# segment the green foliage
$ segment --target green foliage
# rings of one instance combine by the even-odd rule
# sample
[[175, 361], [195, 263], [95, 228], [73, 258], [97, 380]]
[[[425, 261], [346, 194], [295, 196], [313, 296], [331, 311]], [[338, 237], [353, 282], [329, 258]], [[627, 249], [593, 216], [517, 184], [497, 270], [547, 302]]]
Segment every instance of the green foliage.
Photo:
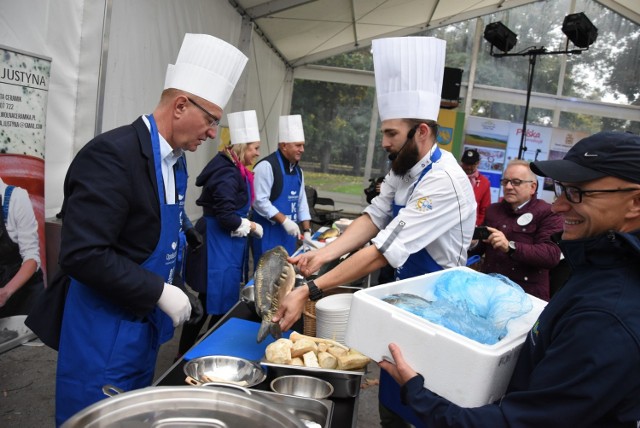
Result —
[[363, 193], [362, 178], [349, 175], [331, 174], [320, 173], [309, 171], [305, 168], [304, 172], [305, 180], [305, 184], [313, 187], [320, 191], [335, 192], [359, 195]]
[[[305, 147], [305, 161], [320, 162], [322, 171], [328, 171], [329, 162], [356, 165], [361, 159], [354, 159], [353, 153], [358, 153], [363, 159], [368, 138], [370, 120], [374, 94], [373, 88], [327, 82], [304, 80], [295, 80], [294, 85], [294, 92], [291, 110], [293, 114], [301, 114], [303, 118], [306, 142]], [[333, 61], [345, 66], [348, 62], [350, 55], [345, 54]], [[363, 54], [356, 54], [353, 60], [356, 65], [363, 65]], [[356, 168], [359, 176], [361, 172]]]

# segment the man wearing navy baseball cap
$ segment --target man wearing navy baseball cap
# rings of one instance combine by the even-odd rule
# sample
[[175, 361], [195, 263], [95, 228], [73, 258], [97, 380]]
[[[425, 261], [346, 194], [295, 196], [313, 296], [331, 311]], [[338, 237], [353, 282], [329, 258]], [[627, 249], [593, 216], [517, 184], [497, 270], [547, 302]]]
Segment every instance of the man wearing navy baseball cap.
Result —
[[564, 229], [560, 245], [572, 268], [572, 273], [566, 284], [552, 298], [531, 330], [521, 350], [506, 393], [492, 404], [476, 408], [462, 408], [423, 388], [424, 378], [407, 365], [397, 344], [389, 346], [395, 364], [388, 361], [378, 363], [400, 383], [403, 402], [411, 407], [425, 425], [431, 427], [468, 427], [475, 426], [506, 427], [637, 427], [640, 415], [640, 263], [640, 137], [629, 133], [602, 132], [579, 141], [562, 160], [537, 161], [531, 164], [531, 171], [554, 180], [557, 198], [552, 209], [564, 218]]

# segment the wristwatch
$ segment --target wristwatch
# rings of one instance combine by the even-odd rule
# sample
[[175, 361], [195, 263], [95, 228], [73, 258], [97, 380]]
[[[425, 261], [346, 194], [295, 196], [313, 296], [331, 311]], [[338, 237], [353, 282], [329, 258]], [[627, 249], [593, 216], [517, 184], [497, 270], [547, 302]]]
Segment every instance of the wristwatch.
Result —
[[513, 241], [509, 241], [508, 246], [509, 247], [508, 250], [507, 254], [510, 255], [511, 255], [515, 252], [516, 248], [516, 243]]
[[309, 299], [312, 301], [316, 301], [322, 298], [323, 296], [323, 291], [317, 287], [313, 280], [307, 282], [307, 286], [309, 290]]

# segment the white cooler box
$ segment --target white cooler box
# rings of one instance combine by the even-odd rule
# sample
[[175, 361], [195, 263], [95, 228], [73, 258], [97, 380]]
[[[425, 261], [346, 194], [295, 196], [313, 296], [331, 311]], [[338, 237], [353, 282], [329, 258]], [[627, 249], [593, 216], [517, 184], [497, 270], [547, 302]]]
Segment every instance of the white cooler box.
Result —
[[[436, 280], [446, 270], [357, 291], [353, 297], [348, 324], [345, 335], [345, 343], [376, 361], [387, 359], [392, 361], [387, 345], [392, 342], [399, 345], [405, 358], [410, 366], [425, 377], [424, 387], [462, 407], [477, 407], [493, 402], [504, 394], [512, 373], [521, 347], [529, 331], [547, 302], [530, 295], [533, 307], [530, 312], [509, 322], [507, 335], [494, 345], [484, 345], [381, 300], [385, 296], [396, 293], [410, 293], [424, 297], [432, 291]], [[451, 269], [473, 271], [465, 266]]]

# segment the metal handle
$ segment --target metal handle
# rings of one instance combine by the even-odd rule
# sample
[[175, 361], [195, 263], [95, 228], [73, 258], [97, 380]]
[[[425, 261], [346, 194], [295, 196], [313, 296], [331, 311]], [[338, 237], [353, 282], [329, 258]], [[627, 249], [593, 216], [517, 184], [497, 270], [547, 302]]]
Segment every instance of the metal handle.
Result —
[[201, 386], [202, 384], [203, 383], [190, 376], [188, 376], [185, 378], [185, 382], [188, 384], [196, 386]]
[[122, 389], [110, 384], [109, 384], [102, 386], [102, 391], [106, 396], [111, 397], [112, 397], [118, 394], [120, 394], [126, 392]]
[[206, 382], [208, 383], [203, 383], [202, 386], [209, 387], [224, 387], [232, 389], [240, 390], [241, 391], [248, 395], [252, 395], [251, 391], [247, 388], [234, 384], [230, 383], [214, 382]]

